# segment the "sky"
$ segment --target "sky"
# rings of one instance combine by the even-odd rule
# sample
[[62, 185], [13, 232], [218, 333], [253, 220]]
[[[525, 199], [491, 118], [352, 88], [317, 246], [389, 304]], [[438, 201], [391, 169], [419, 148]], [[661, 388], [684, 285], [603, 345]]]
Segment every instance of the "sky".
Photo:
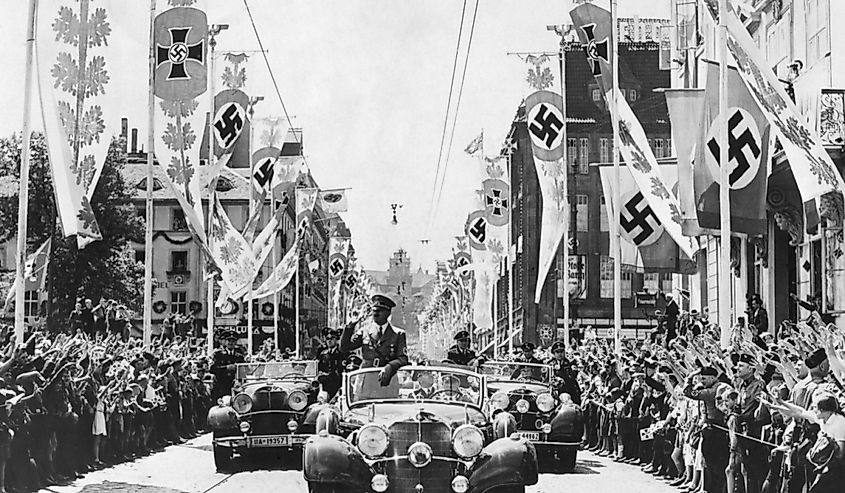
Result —
[[[530, 91], [524, 79], [529, 66], [508, 52], [556, 51], [560, 39], [545, 26], [570, 22], [568, 12], [573, 4], [567, 0], [481, 0], [441, 198], [434, 221], [429, 221], [435, 175], [463, 0], [247, 0], [285, 104], [295, 127], [303, 127], [303, 144], [309, 168], [322, 189], [349, 187], [350, 210], [342, 216], [351, 230], [359, 264], [368, 269], [386, 269], [393, 251], [404, 248], [415, 266], [432, 269], [436, 260], [448, 259], [468, 213], [474, 209], [475, 190], [480, 188], [482, 168], [462, 150], [483, 129], [487, 154], [496, 154], [521, 100]], [[111, 87], [120, 94], [121, 106], [110, 110], [114, 118], [128, 117], [130, 127], [138, 127], [141, 143], [146, 142], [149, 18], [148, 0], [110, 0], [121, 7], [111, 11], [113, 60], [106, 60], [112, 77]], [[7, 49], [0, 83], [1, 137], [20, 131], [22, 124], [27, 0], [0, 0], [4, 15], [0, 41]], [[218, 51], [258, 50], [258, 45], [242, 0], [209, 0], [204, 4], [210, 23], [231, 25], [218, 38]], [[264, 62], [256, 55], [249, 68], [251, 93], [266, 98], [256, 108], [257, 117], [283, 115]], [[620, 16], [669, 17], [670, 0], [619, 0]], [[465, 26], [457, 76], [459, 81], [475, 0], [467, 0]], [[54, 14], [46, 6], [77, 5], [76, 0], [39, 0], [47, 15]], [[391, 224], [391, 204], [402, 204], [396, 225]], [[33, 118], [33, 129], [40, 130], [39, 118]], [[106, 0], [92, 0], [92, 6], [103, 5]], [[458, 90], [457, 83], [453, 95], [453, 111]]]

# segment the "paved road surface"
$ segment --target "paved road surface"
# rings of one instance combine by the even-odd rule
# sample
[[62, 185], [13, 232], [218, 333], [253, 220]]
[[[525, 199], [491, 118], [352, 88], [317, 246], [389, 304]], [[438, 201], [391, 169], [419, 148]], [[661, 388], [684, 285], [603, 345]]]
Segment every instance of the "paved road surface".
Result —
[[[307, 487], [299, 470], [282, 470], [270, 463], [258, 465], [248, 470], [231, 475], [218, 473], [214, 470], [209, 434], [181, 445], [170, 447], [164, 451], [136, 461], [88, 474], [84, 478], [65, 486], [54, 486], [41, 491], [48, 493], [206, 493], [283, 491], [287, 493], [307, 493]], [[676, 490], [640, 471], [638, 467], [619, 464], [583, 451], [580, 455], [575, 474], [559, 475], [543, 474], [538, 484], [527, 489], [527, 493], [587, 492], [594, 493], [676, 493]]]

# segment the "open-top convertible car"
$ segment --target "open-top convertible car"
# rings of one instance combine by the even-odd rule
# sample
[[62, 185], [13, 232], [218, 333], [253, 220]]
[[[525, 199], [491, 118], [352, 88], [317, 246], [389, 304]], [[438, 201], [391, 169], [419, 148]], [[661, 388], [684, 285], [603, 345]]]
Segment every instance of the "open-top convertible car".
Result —
[[549, 365], [517, 362], [487, 362], [478, 369], [486, 376], [489, 398], [487, 411], [497, 428], [505, 435], [515, 432], [532, 442], [537, 450], [539, 468], [541, 472], [570, 472], [574, 469], [583, 432], [583, 419], [580, 409], [565, 397], [557, 394], [552, 384], [552, 369]]
[[231, 396], [225, 396], [209, 411], [208, 422], [213, 431], [213, 449], [215, 464], [219, 471], [230, 470], [233, 454], [244, 455], [252, 451], [271, 449], [290, 453], [290, 458], [298, 460], [305, 440], [315, 432], [316, 419], [324, 404], [318, 402], [317, 361], [283, 361], [275, 362], [238, 364], [236, 368], [236, 379]]
[[380, 368], [367, 368], [345, 374], [337, 408], [323, 410], [318, 418], [317, 434], [306, 441], [303, 457], [303, 472], [312, 493], [413, 492], [438, 493], [505, 493], [524, 492], [525, 486], [535, 484], [537, 480], [536, 453], [532, 444], [516, 434], [496, 439], [492, 424], [483, 411], [487, 399], [486, 382], [480, 374], [468, 370], [444, 367], [406, 366], [398, 370], [388, 385], [382, 386], [379, 381]]

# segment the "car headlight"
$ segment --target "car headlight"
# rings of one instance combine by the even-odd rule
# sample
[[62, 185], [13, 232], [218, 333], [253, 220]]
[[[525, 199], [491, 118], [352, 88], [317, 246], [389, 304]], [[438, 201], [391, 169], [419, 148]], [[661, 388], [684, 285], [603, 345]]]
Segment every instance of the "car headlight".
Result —
[[236, 395], [232, 400], [232, 406], [237, 413], [241, 414], [248, 413], [252, 408], [253, 402], [250, 396], [246, 394], [241, 393]]
[[528, 401], [524, 399], [520, 399], [516, 404], [516, 408], [517, 412], [523, 414], [529, 411], [530, 405]]
[[411, 445], [408, 450], [408, 460], [414, 467], [421, 468], [426, 466], [431, 462], [433, 455], [431, 447], [427, 444], [423, 442], [416, 442]]
[[452, 441], [453, 449], [458, 456], [467, 459], [477, 456], [482, 450], [484, 442], [484, 436], [481, 430], [475, 426], [470, 424], [466, 424], [458, 427], [454, 433]]
[[508, 395], [503, 392], [496, 392], [491, 398], [491, 405], [496, 409], [503, 409], [501, 410], [507, 409], [510, 402]]
[[288, 404], [291, 409], [295, 411], [301, 411], [307, 406], [308, 400], [307, 396], [304, 392], [297, 390], [298, 391], [291, 392], [288, 397]]
[[537, 396], [536, 402], [538, 409], [542, 412], [549, 412], [554, 408], [555, 404], [555, 399], [551, 394], [547, 393], [543, 393]]
[[384, 454], [387, 449], [389, 441], [388, 433], [383, 427], [376, 425], [365, 425], [358, 431], [357, 445], [359, 450], [366, 456], [370, 458], [374, 458]]

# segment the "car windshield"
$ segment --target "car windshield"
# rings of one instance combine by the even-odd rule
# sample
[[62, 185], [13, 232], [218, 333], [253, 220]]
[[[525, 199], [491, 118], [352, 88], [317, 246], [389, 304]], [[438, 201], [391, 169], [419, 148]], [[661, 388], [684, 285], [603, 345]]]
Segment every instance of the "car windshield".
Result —
[[479, 367], [479, 373], [488, 376], [488, 380], [492, 382], [513, 381], [524, 381], [541, 384], [547, 384], [551, 379], [551, 367], [543, 364], [512, 362], [487, 362]]
[[481, 377], [472, 372], [440, 367], [403, 367], [397, 371], [387, 386], [382, 386], [379, 380], [380, 368], [364, 369], [350, 374], [347, 383], [347, 393], [350, 405], [365, 401], [402, 400], [431, 401], [469, 403], [477, 406], [481, 406]]
[[237, 365], [236, 379], [241, 380], [281, 379], [286, 378], [316, 378], [317, 374], [317, 361], [283, 361], [280, 362], [243, 363]]

